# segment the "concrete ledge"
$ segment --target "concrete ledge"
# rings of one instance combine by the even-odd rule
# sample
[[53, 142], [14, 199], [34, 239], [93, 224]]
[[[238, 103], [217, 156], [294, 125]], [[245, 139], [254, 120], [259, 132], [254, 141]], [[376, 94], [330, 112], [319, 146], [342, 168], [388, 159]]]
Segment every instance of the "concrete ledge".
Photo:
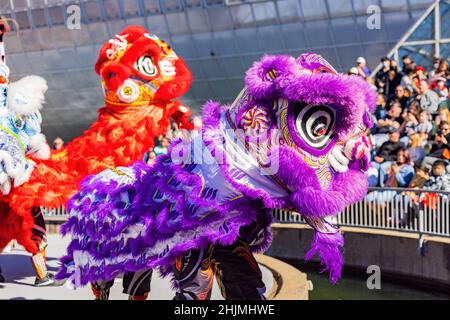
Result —
[[[344, 269], [366, 272], [368, 266], [373, 265], [379, 266], [382, 273], [382, 277], [391, 281], [422, 288], [450, 293], [450, 246], [449, 239], [444, 237], [425, 236], [424, 246], [419, 249], [419, 235], [415, 233], [373, 229], [342, 227], [345, 241], [345, 247], [343, 252], [344, 260]], [[272, 226], [273, 232], [273, 242], [266, 254], [282, 259], [292, 259], [302, 261], [305, 254], [310, 248], [313, 238], [313, 231], [307, 226], [300, 224], [275, 224]], [[313, 261], [318, 262], [317, 256]]]
[[272, 300], [308, 300], [308, 290], [309, 288], [306, 274], [301, 272], [294, 267], [282, 261], [265, 255], [256, 255], [257, 262], [271, 271], [274, 278], [274, 283], [271, 292], [268, 292], [267, 299]]
[[[364, 233], [368, 234], [388, 236], [395, 237], [400, 237], [419, 240], [420, 236], [417, 232], [385, 230], [373, 228], [351, 227], [345, 226], [340, 228], [343, 234], [346, 232], [360, 233]], [[306, 229], [313, 230], [308, 225], [296, 223], [297, 224], [279, 223], [272, 224], [272, 228], [302, 229]], [[450, 244], [450, 237], [435, 236], [429, 235], [423, 235], [423, 239], [426, 241], [430, 241], [448, 244]]]

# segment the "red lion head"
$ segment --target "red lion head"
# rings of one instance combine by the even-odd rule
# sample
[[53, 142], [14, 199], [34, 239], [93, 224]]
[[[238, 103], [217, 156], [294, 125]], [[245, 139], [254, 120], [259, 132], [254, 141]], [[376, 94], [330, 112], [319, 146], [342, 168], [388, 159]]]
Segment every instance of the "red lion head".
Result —
[[[168, 102], [181, 96], [187, 92], [192, 81], [192, 75], [183, 59], [176, 54], [169, 44], [155, 35], [148, 32], [145, 28], [138, 26], [128, 26], [120, 33], [103, 45], [100, 51], [99, 57], [95, 67], [96, 72], [102, 77], [102, 84], [104, 88], [106, 102], [113, 105], [134, 106], [148, 105]], [[174, 115], [182, 113], [185, 120], [189, 109], [178, 104], [176, 112], [169, 112]], [[185, 127], [189, 126], [185, 122]]]

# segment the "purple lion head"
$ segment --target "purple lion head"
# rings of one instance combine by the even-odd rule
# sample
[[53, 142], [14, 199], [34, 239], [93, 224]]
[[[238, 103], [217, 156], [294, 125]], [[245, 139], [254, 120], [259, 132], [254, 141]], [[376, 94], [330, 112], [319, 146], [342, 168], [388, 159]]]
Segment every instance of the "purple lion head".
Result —
[[231, 106], [229, 112], [232, 116], [236, 127], [254, 135], [278, 132], [276, 141], [272, 140], [268, 149], [273, 153], [277, 152], [279, 163], [276, 177], [285, 184], [290, 193], [289, 207], [307, 216], [323, 217], [339, 213], [346, 206], [363, 198], [367, 190], [367, 183], [364, 173], [368, 166], [368, 156], [371, 146], [364, 132], [371, 126], [370, 115], [374, 105], [375, 94], [369, 85], [361, 77], [338, 74], [332, 66], [318, 54], [306, 53], [296, 59], [290, 56], [280, 55], [266, 55], [246, 72], [245, 83], [246, 87]]

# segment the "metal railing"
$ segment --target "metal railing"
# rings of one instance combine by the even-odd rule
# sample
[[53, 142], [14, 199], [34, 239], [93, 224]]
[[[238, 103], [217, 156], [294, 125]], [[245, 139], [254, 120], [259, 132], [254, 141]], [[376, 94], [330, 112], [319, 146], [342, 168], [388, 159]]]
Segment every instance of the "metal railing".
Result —
[[[340, 226], [390, 230], [415, 233], [450, 237], [450, 192], [434, 192], [430, 191], [413, 189], [383, 188], [370, 188], [367, 196], [361, 201], [348, 207], [334, 218], [332, 222]], [[275, 221], [281, 223], [305, 223], [301, 215], [295, 212], [279, 210], [275, 210], [274, 215]]]
[[[341, 213], [334, 217], [332, 222], [340, 226], [369, 228], [399, 231], [450, 237], [450, 192], [435, 192], [423, 190], [398, 188], [369, 188], [369, 192], [363, 200], [353, 205], [349, 206]], [[274, 210], [274, 217], [276, 222], [283, 223], [305, 223], [301, 215], [295, 212], [280, 210]], [[54, 209], [41, 208], [44, 215], [47, 218], [59, 220], [65, 220], [68, 216], [64, 207]]]

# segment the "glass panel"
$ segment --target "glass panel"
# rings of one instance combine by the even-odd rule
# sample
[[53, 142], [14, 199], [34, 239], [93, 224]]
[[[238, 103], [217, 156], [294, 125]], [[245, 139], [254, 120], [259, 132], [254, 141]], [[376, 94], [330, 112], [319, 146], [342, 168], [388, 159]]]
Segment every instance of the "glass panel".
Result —
[[[28, 4], [27, 2], [29, 1], [25, 0], [13, 0], [14, 6], [14, 8], [15, 10], [20, 9], [24, 9], [28, 8]], [[2, 2], [4, 2], [3, 0]]]
[[326, 18], [327, 14], [326, 6], [325, 5], [325, 1], [309, 0], [303, 0], [300, 2], [303, 10], [303, 15], [306, 20], [322, 18]]
[[414, 21], [410, 20], [409, 14], [406, 12], [391, 12], [383, 14], [384, 20], [387, 26], [386, 30], [388, 34], [389, 39], [398, 41], [403, 35], [408, 28], [410, 28]]
[[296, 23], [297, 24], [289, 24], [283, 25], [281, 26], [286, 45], [288, 49], [301, 48], [307, 48], [307, 41], [305, 37], [305, 35], [300, 24]]
[[386, 43], [381, 43], [371, 44], [367, 43], [363, 45], [364, 54], [363, 55], [366, 59], [368, 67], [371, 68], [375, 68], [380, 62], [381, 57], [386, 56], [386, 55], [395, 43], [391, 45]]
[[167, 29], [166, 23], [164, 19], [164, 16], [160, 15], [153, 15], [155, 16], [148, 17], [147, 20], [148, 27], [150, 32], [156, 34], [158, 37], [163, 38], [168, 41], [169, 36], [169, 32]]
[[73, 46], [73, 42], [69, 29], [68, 29], [64, 26], [55, 26], [51, 29], [54, 34], [54, 37], [56, 46], [60, 48]]
[[256, 21], [258, 25], [264, 25], [277, 23], [277, 17], [275, 5], [273, 2], [264, 2], [262, 3], [255, 3], [253, 6], [254, 14]]
[[221, 7], [215, 7], [211, 8], [208, 8], [207, 12], [209, 16], [209, 20], [211, 24], [213, 31], [218, 31], [222, 30], [231, 29], [232, 27], [232, 22], [228, 13], [224, 11], [225, 10]]
[[[46, 0], [33, 0], [29, 1], [30, 3], [29, 9], [30, 8], [43, 8], [46, 3]], [[9, 0], [4, 0], [7, 1]]]
[[383, 26], [379, 29], [371, 29], [367, 28], [367, 17], [365, 16], [360, 16], [362, 17], [357, 17], [357, 27], [361, 35], [362, 42], [363, 41], [386, 41], [386, 32], [383, 27]]
[[65, 24], [64, 17], [61, 6], [54, 6], [56, 7], [51, 7], [48, 9], [52, 24], [54, 25], [57, 24]]
[[340, 59], [342, 71], [348, 71], [350, 68], [355, 66], [355, 64], [356, 58], [363, 55], [363, 53], [360, 46], [352, 46], [348, 47], [343, 47], [337, 48], [337, 51]]
[[93, 2], [91, 1], [85, 3], [85, 12], [89, 21], [99, 21], [101, 20], [99, 7], [97, 1]]
[[140, 13], [139, 12], [138, 0], [125, 0], [127, 1], [123, 1], [125, 16], [126, 17], [132, 17], [139, 16]]
[[30, 74], [31, 67], [30, 64], [29, 60], [26, 54], [24, 53], [18, 53], [13, 55], [9, 55], [7, 58], [7, 62], [12, 71], [13, 69], [14, 71], [14, 76], [18, 76], [20, 74]]
[[329, 31], [329, 26], [323, 21], [310, 21], [305, 23], [306, 27], [309, 37], [311, 46], [321, 46], [330, 45], [333, 43], [332, 42]]
[[433, 2], [433, 0], [409, 0], [410, 3], [412, 8], [425, 8], [430, 6]]
[[193, 41], [191, 36], [190, 35], [180, 36], [177, 35], [172, 38], [172, 44], [173, 48], [177, 54], [181, 56], [183, 59], [192, 58], [196, 57], [195, 49], [192, 41]]
[[0, 4], [0, 12], [6, 12], [10, 10], [11, 10], [11, 5], [10, 1], [1, 1]]
[[284, 23], [297, 21], [301, 18], [300, 17], [298, 10], [298, 4], [296, 1], [286, 0], [280, 0], [276, 2], [281, 22]]
[[[7, 58], [10, 54], [23, 51], [23, 49], [20, 37], [16, 35], [12, 36], [10, 34], [7, 39], [5, 44], [7, 56]], [[10, 69], [13, 70], [15, 70], [11, 67], [10, 65]]]
[[195, 34], [192, 36], [196, 46], [199, 56], [200, 57], [211, 57], [212, 54], [215, 54], [213, 46], [213, 43], [211, 34], [205, 33], [203, 34]]
[[224, 2], [224, 0], [206, 0], [207, 5], [216, 5], [223, 4]]
[[243, 70], [241, 62], [239, 57], [231, 57], [229, 58], [220, 58], [222, 59], [222, 63], [225, 68], [225, 72], [227, 77], [242, 77], [244, 74], [245, 70]]
[[46, 21], [44, 9], [36, 9], [31, 11], [33, 17], [34, 25], [37, 27], [42, 27], [47, 26], [47, 21]]
[[194, 81], [191, 86], [190, 90], [194, 98], [204, 100], [209, 99], [213, 96], [214, 96], [211, 90], [206, 81]]
[[16, 19], [20, 29], [29, 29], [30, 27], [30, 25], [27, 13], [26, 11], [21, 11], [23, 12], [16, 12]]
[[357, 32], [355, 29], [354, 20], [350, 17], [346, 18], [338, 18], [331, 20], [332, 31], [334, 34], [335, 39], [338, 44], [353, 43], [358, 42], [358, 37]]
[[337, 16], [348, 15], [352, 15], [352, 5], [351, 0], [333, 0], [328, 2], [330, 12], [333, 17]]
[[408, 9], [407, 0], [398, 0], [394, 1], [390, 0], [381, 0], [381, 5], [383, 10], [402, 10], [406, 11]]
[[450, 38], [450, 3], [442, 2], [440, 4], [441, 28], [441, 38]]
[[185, 34], [189, 32], [189, 31], [185, 15], [181, 12], [176, 12], [178, 13], [171, 13], [166, 15], [167, 19], [167, 23], [172, 34]]
[[224, 71], [219, 62], [218, 59], [206, 59], [201, 61], [202, 65], [206, 78], [223, 78], [224, 74]]
[[179, 4], [179, 0], [164, 0], [162, 2], [164, 6], [165, 11], [175, 11], [180, 9]]
[[197, 33], [204, 32], [208, 31], [208, 25], [206, 16], [204, 10], [193, 10], [191, 11], [187, 11], [187, 13], [189, 24], [193, 33]]
[[24, 51], [33, 51], [40, 50], [40, 48], [38, 44], [36, 42], [32, 31], [31, 30], [28, 30], [20, 32], [20, 40], [22, 43], [22, 44]]
[[236, 36], [238, 43], [240, 51], [245, 53], [246, 52], [251, 52], [260, 51], [259, 44], [255, 36], [256, 31], [255, 28], [249, 28], [245, 29], [237, 29], [236, 32]]
[[119, 20], [110, 20], [106, 22], [109, 28], [109, 32], [110, 38], [119, 33], [123, 30], [126, 25], [126, 24], [125, 20], [121, 19], [117, 19]]
[[147, 14], [154, 14], [159, 13], [161, 12], [159, 4], [159, 2], [154, 0], [143, 0], [144, 6]]
[[73, 38], [77, 46], [88, 45], [92, 44], [93, 42], [89, 33], [89, 26], [83, 26], [83, 27], [79, 29], [69, 30], [72, 34], [72, 38]]
[[341, 67], [337, 58], [336, 55], [334, 48], [323, 48], [319, 49], [313, 49], [312, 51], [317, 53], [324, 57], [337, 71], [342, 71], [341, 68]]
[[370, 5], [374, 5], [374, 4], [378, 5], [378, 1], [370, 0], [350, 0], [353, 1], [356, 14], [361, 15], [366, 15], [367, 13], [367, 9]]
[[411, 35], [408, 39], [409, 41], [414, 40], [429, 40], [434, 38], [434, 14], [432, 11], [432, 13], [428, 15], [425, 19]]
[[450, 61], [450, 43], [442, 43], [440, 46], [440, 56], [442, 57], [444, 57], [448, 60], [446, 61]]
[[235, 97], [239, 92], [236, 92], [233, 88], [230, 80], [217, 80], [211, 82], [212, 91], [214, 92], [215, 97], [222, 102], [227, 102]]
[[194, 81], [200, 80], [204, 80], [205, 78], [202, 67], [201, 61], [197, 60], [192, 60], [190, 59], [187, 61], [186, 62], [191, 71], [193, 75]]
[[41, 49], [46, 50], [52, 49], [56, 48], [54, 41], [53, 34], [52, 30], [49, 28], [40, 28], [35, 30], [34, 31], [35, 37]]
[[[103, 23], [91, 23], [87, 25], [91, 39], [95, 43], [97, 43], [102, 44], [110, 39], [106, 25]], [[86, 28], [82, 28], [80, 29], [84, 29]]]
[[235, 27], [254, 26], [255, 23], [253, 17], [252, 18], [252, 13], [250, 5], [241, 5], [237, 6], [234, 6], [230, 7], [230, 9], [231, 13]]
[[[93, 67], [98, 57], [98, 52], [91, 46], [80, 46], [76, 48], [77, 56], [78, 54], [79, 67], [84, 68], [88, 67], [89, 68]], [[91, 69], [90, 70], [90, 71], [95, 77], [95, 72]]]
[[282, 50], [284, 49], [284, 45], [283, 41], [282, 36], [280, 33], [278, 26], [269, 26], [265, 27], [259, 27], [259, 33], [262, 49], [264, 51]]
[[411, 56], [418, 66], [419, 65], [426, 67], [424, 68], [429, 68], [433, 65], [434, 49], [434, 45], [423, 45], [419, 46], [403, 46], [399, 49], [398, 53], [399, 57], [401, 57], [406, 54]]
[[202, 2], [201, 0], [185, 0], [186, 6], [188, 8], [200, 7]]
[[120, 16], [118, 1], [119, 0], [104, 0], [104, 4], [105, 12], [107, 17], [112, 19], [119, 18]]
[[237, 47], [235, 36], [233, 32], [231, 31], [223, 31], [214, 33], [215, 47], [218, 55], [224, 55], [235, 54], [239, 52], [239, 50]]
[[72, 85], [72, 88], [74, 88], [80, 89], [78, 88], [94, 87], [98, 85], [99, 81], [99, 80], [91, 70], [75, 70], [70, 72], [70, 77]]

